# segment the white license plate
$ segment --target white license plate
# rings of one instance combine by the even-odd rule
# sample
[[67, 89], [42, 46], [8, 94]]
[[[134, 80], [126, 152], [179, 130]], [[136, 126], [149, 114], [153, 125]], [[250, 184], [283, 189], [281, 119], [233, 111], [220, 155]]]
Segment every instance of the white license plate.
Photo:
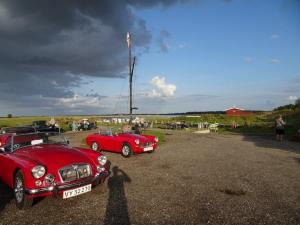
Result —
[[152, 151], [153, 149], [153, 147], [148, 147], [144, 148], [144, 151]]
[[88, 185], [87, 185], [77, 188], [69, 190], [64, 191], [63, 194], [63, 199], [69, 198], [80, 195], [81, 194], [91, 191], [91, 189], [92, 185], [90, 184]]

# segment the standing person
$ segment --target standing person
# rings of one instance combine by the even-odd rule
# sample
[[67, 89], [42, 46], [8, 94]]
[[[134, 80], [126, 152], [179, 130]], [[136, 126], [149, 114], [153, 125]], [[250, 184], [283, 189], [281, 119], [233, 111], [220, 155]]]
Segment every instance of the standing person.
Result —
[[283, 120], [281, 115], [279, 115], [279, 117], [275, 120], [276, 136], [276, 140], [281, 141], [283, 140], [283, 136], [285, 133], [284, 127], [285, 123], [284, 120]]
[[55, 127], [56, 122], [54, 118], [55, 117], [51, 117], [50, 122], [49, 120], [49, 124], [53, 130]]

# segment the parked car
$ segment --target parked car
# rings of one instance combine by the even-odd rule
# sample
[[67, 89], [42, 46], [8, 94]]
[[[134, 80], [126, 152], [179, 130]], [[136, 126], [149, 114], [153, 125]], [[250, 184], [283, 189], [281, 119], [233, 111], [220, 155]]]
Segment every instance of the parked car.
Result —
[[59, 127], [54, 126], [50, 126], [48, 125], [46, 120], [37, 120], [39, 121], [34, 121], [32, 122], [32, 126], [34, 127], [37, 132], [63, 132], [63, 129]]
[[2, 127], [0, 131], [0, 134], [13, 133], [17, 134], [28, 133], [34, 133], [35, 131], [35, 129], [31, 126], [16, 126], [14, 127]]
[[0, 135], [0, 179], [13, 189], [14, 197], [18, 208], [23, 209], [31, 206], [34, 198], [48, 196], [60, 196], [64, 199], [72, 197], [91, 191], [92, 187], [104, 181], [109, 174], [110, 163], [104, 155], [98, 152], [92, 150], [80, 148], [70, 147], [67, 141], [62, 134], [52, 133], [31, 133], [29, 134], [4, 134]]
[[121, 153], [125, 157], [129, 157], [133, 154], [138, 153], [149, 152], [153, 152], [157, 147], [158, 138], [154, 136], [149, 135], [145, 135], [133, 134], [128, 132], [120, 133], [113, 133], [111, 129], [104, 129], [106, 130], [101, 130], [97, 133], [91, 134], [86, 137], [86, 144], [96, 151], [104, 150], [114, 152]]

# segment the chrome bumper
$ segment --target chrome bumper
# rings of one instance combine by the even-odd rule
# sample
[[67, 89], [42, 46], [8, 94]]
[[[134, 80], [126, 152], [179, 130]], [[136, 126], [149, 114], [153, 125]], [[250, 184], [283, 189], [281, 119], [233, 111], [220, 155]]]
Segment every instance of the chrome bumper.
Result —
[[87, 179], [77, 183], [68, 184], [56, 185], [55, 184], [51, 186], [45, 188], [31, 189], [25, 189], [25, 193], [30, 195], [41, 194], [51, 192], [55, 195], [58, 195], [59, 192], [65, 190], [73, 188], [75, 188], [95, 183], [99, 183], [100, 180], [109, 176], [110, 175], [110, 171], [106, 171], [99, 174], [99, 173], [93, 178]]

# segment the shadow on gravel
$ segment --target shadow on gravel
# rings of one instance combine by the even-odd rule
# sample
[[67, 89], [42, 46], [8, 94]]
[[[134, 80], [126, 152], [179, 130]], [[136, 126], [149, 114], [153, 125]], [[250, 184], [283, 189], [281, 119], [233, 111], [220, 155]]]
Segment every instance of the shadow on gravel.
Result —
[[7, 185], [0, 181], [0, 215], [1, 213], [9, 202], [14, 198], [13, 194], [9, 187]]
[[127, 201], [124, 188], [124, 183], [127, 182], [131, 182], [131, 180], [129, 176], [122, 170], [117, 167], [119, 166], [114, 166], [112, 169], [113, 175], [108, 179], [109, 197], [106, 209], [105, 217], [104, 222], [105, 225], [110, 225], [117, 224], [128, 225], [130, 224], [130, 220], [128, 210]]
[[300, 164], [300, 158], [295, 158], [294, 156], [294, 160]]
[[290, 141], [285, 140], [281, 142], [275, 140], [275, 136], [261, 136], [247, 135], [243, 135], [243, 140], [245, 141], [252, 142], [258, 147], [268, 148], [282, 150], [286, 151], [293, 152], [300, 154], [300, 142], [296, 142]]
[[224, 189], [219, 189], [220, 192], [228, 195], [235, 196], [242, 196], [246, 194], [246, 191], [242, 190], [237, 190], [226, 188]]

